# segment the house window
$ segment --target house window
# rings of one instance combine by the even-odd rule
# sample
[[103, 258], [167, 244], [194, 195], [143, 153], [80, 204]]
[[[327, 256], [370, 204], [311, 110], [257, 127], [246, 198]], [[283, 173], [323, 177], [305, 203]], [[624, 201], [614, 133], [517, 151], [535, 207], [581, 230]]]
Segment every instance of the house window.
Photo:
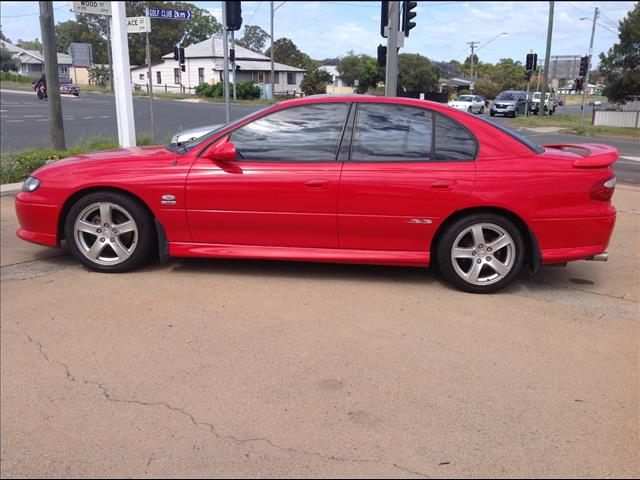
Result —
[[277, 84], [279, 83], [279, 72], [274, 72], [274, 83]]
[[258, 83], [265, 83], [265, 73], [263, 72], [258, 72]]
[[157, 80], [157, 84], [162, 84], [162, 81], [161, 72], [159, 71], [156, 72]]
[[287, 84], [290, 85], [296, 85], [296, 74], [294, 73], [287, 73]]
[[174, 83], [176, 84], [180, 84], [180, 68], [174, 68]]
[[140, 80], [144, 80], [144, 74], [139, 74], [139, 78]]
[[201, 85], [205, 83], [204, 78], [204, 68], [198, 68], [198, 81], [199, 85]]
[[69, 67], [67, 66], [61, 65], [60, 68], [60, 73], [68, 73], [69, 71]]

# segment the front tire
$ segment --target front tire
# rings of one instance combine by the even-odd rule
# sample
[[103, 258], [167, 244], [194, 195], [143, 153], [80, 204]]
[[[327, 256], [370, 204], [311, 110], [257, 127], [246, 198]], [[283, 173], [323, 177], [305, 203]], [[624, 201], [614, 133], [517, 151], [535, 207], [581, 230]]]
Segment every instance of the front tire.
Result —
[[440, 239], [436, 253], [437, 263], [446, 280], [461, 290], [472, 293], [492, 293], [501, 289], [511, 282], [521, 269], [524, 258], [524, 244], [520, 231], [509, 219], [497, 214], [486, 213], [469, 215], [458, 220], [448, 227]]
[[483, 105], [480, 109], [479, 113], [482, 114], [484, 113], [484, 107]]
[[94, 271], [106, 273], [117, 273], [132, 270], [144, 262], [152, 251], [154, 238], [153, 220], [144, 207], [137, 201], [123, 194], [115, 192], [95, 192], [80, 198], [71, 208], [65, 220], [65, 235], [69, 250], [82, 264]]

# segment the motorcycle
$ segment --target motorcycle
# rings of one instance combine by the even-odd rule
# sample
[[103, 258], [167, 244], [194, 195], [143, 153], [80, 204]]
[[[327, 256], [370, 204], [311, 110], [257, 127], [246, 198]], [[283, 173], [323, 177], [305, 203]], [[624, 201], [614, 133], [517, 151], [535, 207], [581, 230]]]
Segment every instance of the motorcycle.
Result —
[[46, 99], [48, 98], [47, 93], [46, 86], [41, 82], [36, 82], [34, 85], [34, 91], [35, 89], [37, 95], [40, 100]]

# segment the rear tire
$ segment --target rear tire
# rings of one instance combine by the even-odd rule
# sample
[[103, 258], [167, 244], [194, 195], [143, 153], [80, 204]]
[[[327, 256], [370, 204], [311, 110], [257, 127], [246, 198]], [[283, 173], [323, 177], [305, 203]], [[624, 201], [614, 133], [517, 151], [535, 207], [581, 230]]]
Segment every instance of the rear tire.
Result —
[[116, 273], [129, 271], [139, 266], [148, 258], [154, 247], [155, 234], [153, 220], [141, 203], [121, 193], [104, 191], [92, 193], [80, 198], [70, 209], [65, 220], [65, 235], [70, 252], [84, 265], [94, 271], [106, 273]]
[[488, 213], [476, 213], [459, 219], [446, 229], [437, 246], [436, 261], [445, 279], [462, 291], [473, 293], [492, 293], [501, 289], [511, 282], [521, 269], [524, 259], [524, 245], [521, 233], [512, 221], [498, 214]]
[[484, 113], [484, 107], [483, 105], [480, 109], [479, 113], [482, 114]]

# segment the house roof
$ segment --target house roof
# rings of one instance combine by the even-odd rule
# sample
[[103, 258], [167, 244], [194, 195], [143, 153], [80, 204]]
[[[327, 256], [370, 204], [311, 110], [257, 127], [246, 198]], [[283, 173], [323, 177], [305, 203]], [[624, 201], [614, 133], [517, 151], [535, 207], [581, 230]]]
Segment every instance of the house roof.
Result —
[[318, 68], [325, 71], [335, 78], [340, 78], [340, 74], [337, 69], [337, 66], [331, 65], [323, 65]]
[[[35, 50], [27, 50], [5, 41], [0, 41], [0, 46], [13, 53], [12, 58], [19, 60], [22, 64], [44, 64], [43, 57], [41, 53]], [[57, 53], [57, 58], [58, 64], [68, 65], [72, 65], [72, 58], [70, 55], [62, 53]]]
[[[223, 42], [221, 38], [214, 38], [213, 43], [211, 37], [201, 42], [185, 47], [185, 58], [205, 58], [210, 57], [223, 58]], [[236, 59], [255, 60], [270, 60], [270, 58], [266, 56], [235, 44], [235, 53]], [[168, 59], [173, 58], [173, 53], [168, 53], [161, 58]]]

